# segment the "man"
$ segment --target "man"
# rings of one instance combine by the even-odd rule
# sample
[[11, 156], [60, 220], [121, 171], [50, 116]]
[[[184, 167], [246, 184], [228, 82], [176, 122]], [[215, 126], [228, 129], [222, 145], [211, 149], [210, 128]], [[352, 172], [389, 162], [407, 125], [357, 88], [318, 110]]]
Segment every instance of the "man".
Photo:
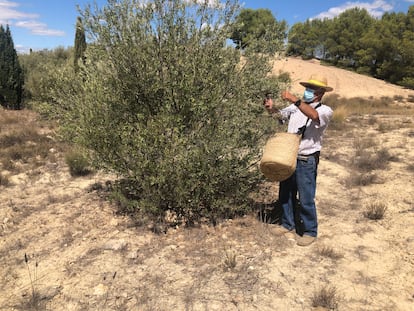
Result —
[[291, 105], [279, 111], [275, 106], [272, 99], [267, 97], [264, 101], [264, 106], [268, 112], [279, 112], [283, 120], [289, 120], [288, 127], [288, 132], [302, 134], [302, 139], [299, 148], [296, 169], [292, 176], [280, 183], [279, 192], [279, 202], [282, 208], [282, 212], [281, 225], [273, 229], [274, 233], [279, 234], [295, 235], [297, 245], [304, 246], [310, 245], [316, 240], [318, 227], [315, 200], [317, 170], [323, 135], [332, 117], [333, 112], [331, 108], [321, 103], [322, 98], [325, 93], [334, 90], [328, 86], [326, 77], [313, 74], [307, 82], [300, 82], [301, 85], [305, 87], [303, 97], [299, 98], [287, 91], [283, 91], [281, 95], [282, 99], [291, 102]]

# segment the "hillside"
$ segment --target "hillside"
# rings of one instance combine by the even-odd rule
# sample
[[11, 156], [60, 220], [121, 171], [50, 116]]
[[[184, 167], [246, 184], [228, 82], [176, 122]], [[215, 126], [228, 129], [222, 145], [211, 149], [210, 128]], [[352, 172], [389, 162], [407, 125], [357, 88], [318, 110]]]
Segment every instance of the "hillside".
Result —
[[327, 77], [329, 85], [334, 88], [334, 93], [341, 97], [350, 98], [354, 97], [373, 98], [401, 96], [406, 99], [409, 95], [414, 96], [414, 90], [407, 89], [373, 78], [355, 73], [350, 71], [329, 66], [322, 66], [318, 60], [305, 61], [299, 58], [283, 58], [275, 61], [273, 72], [277, 74], [281, 71], [290, 73], [293, 82], [292, 91], [299, 93], [303, 93], [303, 87], [297, 82], [302, 81], [307, 81], [311, 73], [317, 72]]
[[[311, 72], [323, 72], [340, 97], [386, 97], [399, 100], [389, 114], [353, 116], [348, 118], [341, 129], [328, 129], [318, 175], [317, 201], [320, 232], [317, 242], [308, 247], [298, 247], [294, 241], [272, 235], [269, 222], [270, 217], [269, 204], [277, 198], [278, 184], [265, 183], [256, 205], [260, 219], [253, 213], [239, 219], [229, 220], [214, 227], [202, 226], [190, 229], [179, 227], [157, 234], [137, 225], [136, 220], [118, 214], [114, 205], [104, 199], [109, 176], [97, 173], [91, 176], [71, 177], [64, 160], [64, 151], [53, 138], [54, 128], [42, 122], [30, 111], [17, 112], [0, 110], [0, 139], [4, 145], [7, 137], [23, 128], [32, 128], [40, 134], [23, 143], [31, 150], [43, 144], [47, 155], [37, 157], [26, 163], [17, 160], [0, 174], [0, 310], [38, 310], [69, 311], [100, 310], [253, 310], [268, 311], [330, 310], [403, 311], [412, 310], [414, 305], [414, 131], [414, 105], [406, 100], [414, 92], [373, 79], [335, 68], [322, 66], [316, 62], [282, 58], [275, 63], [275, 72], [288, 71], [295, 82], [291, 89], [297, 93], [303, 92], [296, 82], [308, 79]], [[365, 157], [372, 166], [377, 161], [384, 165], [372, 168], [355, 169], [355, 162]], [[369, 208], [385, 207], [384, 217], [375, 220], [369, 218]]]

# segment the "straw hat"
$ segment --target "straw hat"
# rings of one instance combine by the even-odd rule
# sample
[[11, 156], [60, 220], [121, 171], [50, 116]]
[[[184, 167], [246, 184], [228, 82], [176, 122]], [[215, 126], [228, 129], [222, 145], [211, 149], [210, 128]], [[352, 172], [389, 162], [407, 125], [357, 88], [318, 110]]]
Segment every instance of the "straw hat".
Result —
[[333, 90], [333, 88], [328, 86], [327, 78], [326, 77], [321, 75], [313, 74], [309, 79], [307, 82], [300, 82], [301, 85], [305, 87], [314, 86], [321, 88], [322, 88], [327, 92], [329, 92]]

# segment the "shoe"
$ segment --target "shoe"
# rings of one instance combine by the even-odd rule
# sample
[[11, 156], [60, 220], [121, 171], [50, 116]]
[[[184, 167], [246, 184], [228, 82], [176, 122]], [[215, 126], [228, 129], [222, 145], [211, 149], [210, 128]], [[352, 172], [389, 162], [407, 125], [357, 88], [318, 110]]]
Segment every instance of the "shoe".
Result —
[[275, 225], [277, 226], [272, 226], [270, 227], [270, 231], [275, 235], [280, 236], [290, 232], [292, 231], [280, 225]]
[[296, 236], [297, 236], [295, 232], [292, 231], [294, 230], [290, 231], [289, 231], [286, 233], [284, 235], [288, 241], [296, 241]]
[[302, 236], [297, 238], [297, 245], [300, 246], [307, 246], [313, 243], [316, 239], [316, 237], [313, 237], [308, 235], [304, 235]]

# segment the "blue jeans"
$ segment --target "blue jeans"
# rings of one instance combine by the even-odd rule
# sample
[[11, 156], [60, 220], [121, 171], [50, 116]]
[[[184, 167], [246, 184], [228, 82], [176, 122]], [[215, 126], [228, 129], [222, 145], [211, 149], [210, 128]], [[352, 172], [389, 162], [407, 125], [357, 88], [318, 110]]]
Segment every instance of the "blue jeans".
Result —
[[[306, 161], [298, 159], [296, 169], [293, 175], [286, 180], [280, 182], [279, 193], [279, 200], [283, 210], [282, 221], [282, 226], [290, 230], [295, 230], [300, 235], [304, 235], [303, 234], [315, 237], [317, 236], [317, 227], [318, 227], [315, 201], [317, 168], [318, 164], [318, 159], [311, 155]], [[298, 206], [298, 198], [300, 202]]]

